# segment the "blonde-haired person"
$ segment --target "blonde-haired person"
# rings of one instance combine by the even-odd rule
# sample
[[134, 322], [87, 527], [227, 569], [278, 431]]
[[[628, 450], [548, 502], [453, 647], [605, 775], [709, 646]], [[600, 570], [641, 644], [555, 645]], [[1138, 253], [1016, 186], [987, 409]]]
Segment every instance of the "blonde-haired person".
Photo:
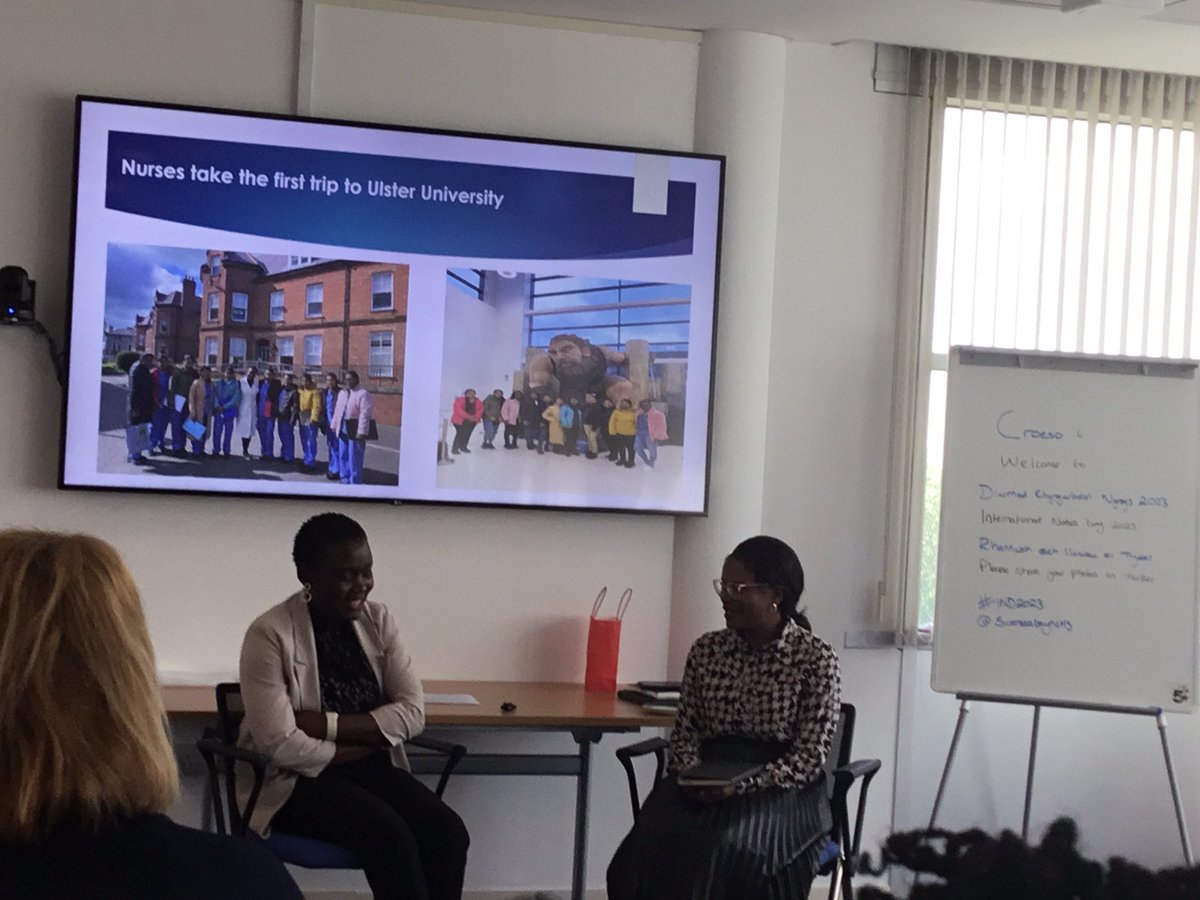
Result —
[[115, 549], [92, 536], [27, 530], [0, 530], [0, 818], [0, 897], [65, 900], [159, 900], [223, 900], [234, 897], [298, 900], [302, 896], [279, 861], [251, 840], [222, 837], [173, 824], [163, 813], [178, 793], [178, 776], [157, 679], [154, 657], [136, 585]]

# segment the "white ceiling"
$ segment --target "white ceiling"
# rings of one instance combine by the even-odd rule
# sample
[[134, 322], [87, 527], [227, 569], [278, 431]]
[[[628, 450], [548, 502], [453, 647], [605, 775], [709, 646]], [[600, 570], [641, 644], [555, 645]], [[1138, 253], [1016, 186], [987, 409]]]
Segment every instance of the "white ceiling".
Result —
[[[1101, 7], [1062, 14], [1056, 0], [440, 0], [438, 5], [690, 30], [731, 29], [780, 35], [796, 41], [831, 43], [862, 40], [1200, 75], [1200, 23], [1200, 0], [1168, 0], [1164, 11], [1148, 18]], [[410, 9], [424, 4], [404, 2]]]

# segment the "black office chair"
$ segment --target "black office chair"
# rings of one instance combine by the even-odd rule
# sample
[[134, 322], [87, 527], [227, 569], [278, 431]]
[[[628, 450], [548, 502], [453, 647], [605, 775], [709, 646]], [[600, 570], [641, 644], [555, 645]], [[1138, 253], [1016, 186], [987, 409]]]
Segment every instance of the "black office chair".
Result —
[[[855, 706], [844, 702], [825, 766], [831, 809], [832, 826], [821, 854], [819, 875], [831, 875], [831, 897], [841, 896], [846, 900], [854, 900], [852, 880], [859, 859], [864, 815], [869, 784], [882, 765], [879, 759], [850, 760], [856, 715]], [[635, 819], [641, 807], [633, 759], [652, 753], [656, 758], [655, 783], [665, 775], [667, 742], [664, 738], [651, 738], [616, 750], [616, 754], [627, 775], [631, 806]], [[847, 804], [850, 790], [861, 778], [854, 829], [850, 830]]]
[[[267, 756], [237, 747], [238, 732], [244, 713], [239, 683], [221, 683], [216, 686], [218, 729], [208, 728], [197, 744], [208, 770], [209, 792], [218, 833], [259, 838], [248, 828], [270, 761]], [[310, 868], [361, 868], [360, 862], [352, 852], [335, 844], [299, 835], [289, 834], [273, 829], [269, 837], [261, 840], [283, 862]], [[421, 735], [405, 741], [407, 747], [418, 747], [447, 757], [434, 791], [441, 798], [452, 772], [467, 752], [464, 746], [434, 739]], [[239, 762], [250, 765], [254, 776], [254, 783], [244, 811], [239, 808], [236, 797], [235, 765]], [[226, 814], [229, 822], [228, 832], [226, 826]]]

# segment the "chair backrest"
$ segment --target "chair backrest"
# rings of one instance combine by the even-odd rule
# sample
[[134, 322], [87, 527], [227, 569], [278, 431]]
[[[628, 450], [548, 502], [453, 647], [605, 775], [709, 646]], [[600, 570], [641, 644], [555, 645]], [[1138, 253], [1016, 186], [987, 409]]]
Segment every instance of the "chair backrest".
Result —
[[216, 697], [219, 725], [222, 739], [228, 744], [236, 744], [241, 722], [244, 717], [245, 710], [241, 694], [240, 683], [234, 682], [224, 682], [216, 685]]
[[[239, 682], [223, 682], [216, 685], [216, 697], [218, 716], [218, 723], [221, 740], [231, 746], [236, 746], [240, 727], [245, 711]], [[236, 786], [235, 759], [225, 757], [223, 768], [225, 806], [228, 813], [231, 831], [234, 835], [244, 835], [249, 826], [241, 814], [237, 800]], [[218, 798], [214, 797], [212, 802], [216, 803]]]
[[842, 702], [838, 725], [834, 733], [824, 767], [828, 776], [832, 779], [832, 775], [835, 769], [847, 765], [851, 759], [854, 732], [856, 716], [856, 709], [853, 704]]

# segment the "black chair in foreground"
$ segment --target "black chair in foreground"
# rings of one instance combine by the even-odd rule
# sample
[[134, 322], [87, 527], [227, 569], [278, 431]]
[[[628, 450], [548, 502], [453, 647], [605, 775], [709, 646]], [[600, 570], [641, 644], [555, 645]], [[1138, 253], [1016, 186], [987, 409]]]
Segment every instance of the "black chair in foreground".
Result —
[[[248, 830], [248, 823], [255, 807], [270, 760], [267, 756], [237, 747], [238, 732], [244, 713], [239, 683], [226, 683], [216, 685], [216, 693], [219, 727], [207, 729], [197, 745], [208, 770], [209, 790], [217, 831], [222, 834], [227, 833], [226, 818], [228, 813], [228, 832], [236, 836], [255, 836]], [[352, 852], [335, 844], [303, 836], [272, 830], [271, 835], [262, 842], [283, 862], [309, 868], [360, 868], [360, 863]], [[421, 735], [406, 741], [406, 746], [420, 748], [447, 757], [434, 792], [441, 798], [452, 772], [467, 752], [466, 747]], [[249, 765], [254, 775], [254, 784], [245, 809], [240, 809], [236, 800], [235, 767], [238, 762]]]
[[[855, 725], [856, 711], [852, 704], [842, 703], [838, 726], [834, 734], [825, 766], [827, 783], [830, 800], [832, 825], [826, 846], [822, 851], [820, 874], [831, 874], [831, 899], [840, 896], [847, 900], [854, 900], [852, 881], [859, 860], [862, 830], [869, 784], [882, 765], [879, 759], [850, 760]], [[633, 818], [639, 814], [641, 806], [633, 759], [652, 753], [656, 760], [654, 782], [664, 777], [668, 742], [663, 738], [651, 738], [616, 750], [616, 755], [627, 775]], [[860, 779], [855, 824], [851, 831], [848, 814], [848, 796], [851, 789]]]

